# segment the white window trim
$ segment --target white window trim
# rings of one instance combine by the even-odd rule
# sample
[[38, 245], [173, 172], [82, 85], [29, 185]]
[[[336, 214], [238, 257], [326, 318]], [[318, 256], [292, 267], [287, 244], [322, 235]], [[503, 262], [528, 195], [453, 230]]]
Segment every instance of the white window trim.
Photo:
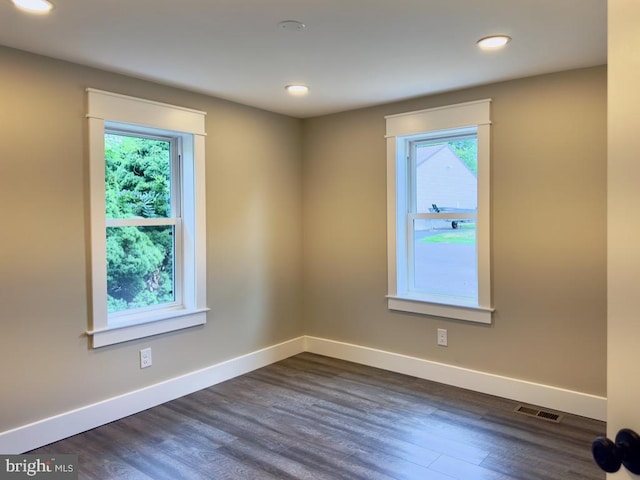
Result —
[[[194, 326], [206, 324], [206, 252], [205, 171], [205, 112], [88, 88], [89, 158], [89, 175], [90, 179], [92, 328], [86, 332], [92, 337], [95, 348]], [[145, 129], [162, 130], [190, 141], [183, 141], [182, 182], [192, 184], [192, 196], [182, 192], [183, 212], [183, 296], [181, 305], [140, 315], [128, 317], [127, 322], [109, 323], [107, 311], [106, 278], [106, 258], [104, 178], [104, 140], [105, 126], [115, 124], [132, 125], [141, 131]]]
[[[489, 324], [492, 319], [490, 253], [490, 99], [476, 101], [418, 111], [386, 116], [387, 160], [387, 217], [388, 309]], [[399, 222], [404, 222], [404, 218], [399, 218], [397, 201], [398, 183], [405, 175], [398, 173], [406, 161], [406, 155], [402, 146], [404, 137], [477, 126], [478, 144], [478, 201], [477, 220], [478, 304], [455, 303], [448, 300], [436, 301], [432, 298], [421, 298], [407, 294], [403, 287], [404, 283], [398, 272], [398, 243], [406, 241], [402, 236], [403, 227], [399, 228]]]

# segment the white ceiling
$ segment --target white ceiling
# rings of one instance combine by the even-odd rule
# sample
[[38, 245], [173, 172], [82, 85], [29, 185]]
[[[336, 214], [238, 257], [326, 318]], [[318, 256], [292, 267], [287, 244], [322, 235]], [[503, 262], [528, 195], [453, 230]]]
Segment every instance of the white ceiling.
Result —
[[[303, 118], [486, 83], [606, 63], [606, 0], [176, 0], [53, 0], [56, 8], [47, 16], [28, 15], [16, 9], [8, 0], [0, 0], [0, 44], [7, 46], [180, 87], [280, 113]], [[477, 39], [495, 33], [509, 34], [513, 39], [503, 51], [483, 52], [476, 47]], [[290, 97], [283, 88], [287, 83], [305, 83], [312, 89], [306, 97]], [[306, 29], [290, 31], [277, 26], [282, 20], [297, 20], [306, 24]]]

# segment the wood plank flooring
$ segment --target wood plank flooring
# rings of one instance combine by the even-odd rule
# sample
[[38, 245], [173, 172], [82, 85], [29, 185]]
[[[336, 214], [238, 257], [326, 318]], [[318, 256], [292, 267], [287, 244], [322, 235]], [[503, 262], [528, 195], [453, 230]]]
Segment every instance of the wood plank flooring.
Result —
[[30, 452], [79, 455], [79, 479], [125, 479], [167, 480], [228, 479], [232, 480], [261, 479], [464, 480], [602, 480], [606, 476], [593, 462], [590, 451], [591, 440], [606, 431], [603, 422], [567, 415], [557, 424], [515, 413], [516, 402], [308, 353], [304, 353], [229, 381], [95, 429]]

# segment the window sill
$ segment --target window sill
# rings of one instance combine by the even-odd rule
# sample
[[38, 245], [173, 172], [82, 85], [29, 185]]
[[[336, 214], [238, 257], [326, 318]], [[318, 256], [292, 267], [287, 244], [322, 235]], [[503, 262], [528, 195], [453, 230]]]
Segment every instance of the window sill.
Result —
[[93, 338], [93, 348], [97, 348], [105, 346], [169, 332], [205, 324], [206, 322], [206, 314], [209, 309], [190, 310], [182, 310], [174, 311], [158, 317], [148, 319], [144, 322], [107, 327], [102, 329], [89, 331], [85, 333]]
[[415, 298], [388, 296], [388, 309], [393, 310], [428, 315], [479, 323], [488, 324], [492, 324], [492, 314], [495, 309], [485, 307], [469, 305], [455, 304], [437, 303]]

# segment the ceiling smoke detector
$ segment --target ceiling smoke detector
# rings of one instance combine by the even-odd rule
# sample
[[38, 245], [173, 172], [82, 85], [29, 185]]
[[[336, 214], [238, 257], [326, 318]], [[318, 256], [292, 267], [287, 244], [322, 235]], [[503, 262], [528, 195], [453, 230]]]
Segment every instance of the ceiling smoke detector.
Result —
[[283, 30], [290, 31], [300, 31], [304, 30], [307, 26], [303, 23], [295, 20], [286, 20], [278, 23], [278, 27]]

